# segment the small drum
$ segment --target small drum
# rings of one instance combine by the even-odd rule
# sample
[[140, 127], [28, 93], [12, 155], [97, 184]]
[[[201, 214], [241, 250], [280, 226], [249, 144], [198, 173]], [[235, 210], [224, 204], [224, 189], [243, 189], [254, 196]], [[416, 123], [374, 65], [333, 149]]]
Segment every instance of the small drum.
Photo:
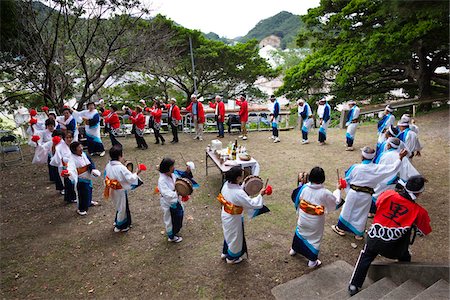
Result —
[[129, 171], [132, 172], [133, 172], [134, 168], [134, 166], [132, 162], [130, 161], [125, 161], [124, 164]]
[[306, 172], [300, 172], [298, 175], [297, 181], [297, 185], [301, 184], [299, 183], [306, 184], [309, 180], [309, 174]]
[[175, 184], [175, 189], [180, 196], [187, 196], [192, 194], [193, 192], [193, 185], [191, 181], [189, 179], [185, 178], [177, 178]]
[[250, 196], [253, 197], [257, 195], [263, 187], [264, 185], [263, 180], [258, 176], [253, 175], [249, 175], [244, 179], [243, 184], [243, 188], [246, 193]]

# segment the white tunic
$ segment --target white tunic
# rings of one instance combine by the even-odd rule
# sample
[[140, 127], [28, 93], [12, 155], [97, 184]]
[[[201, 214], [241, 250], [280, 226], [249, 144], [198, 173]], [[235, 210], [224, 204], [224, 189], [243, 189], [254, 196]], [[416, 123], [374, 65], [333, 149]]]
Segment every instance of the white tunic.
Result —
[[[66, 126], [67, 125], [74, 119], [74, 115], [70, 115], [68, 119], [66, 121], [64, 116], [58, 116], [56, 119], [56, 124], [60, 126], [61, 129], [67, 129]], [[75, 130], [73, 133], [73, 142], [78, 141], [78, 137], [79, 133], [77, 124], [75, 124]], [[74, 114], [78, 112], [73, 112]], [[77, 123], [76, 120], [75, 123]]]
[[416, 133], [408, 128], [406, 134], [405, 132], [406, 137], [404, 140], [404, 142], [409, 152], [411, 153], [422, 150], [422, 147]]
[[[416, 175], [420, 175], [419, 173], [411, 163], [411, 161], [406, 157], [404, 157], [401, 163], [401, 168], [400, 166], [399, 172], [391, 177], [386, 178], [377, 185], [375, 189], [375, 193], [372, 197], [376, 200], [381, 193], [387, 190], [394, 188], [397, 180], [395, 179], [402, 179], [405, 183], [409, 177]], [[391, 148], [383, 152], [376, 163], [383, 165], [390, 165], [395, 164], [399, 157], [400, 150]]]
[[92, 177], [90, 169], [80, 174], [78, 174], [77, 168], [80, 168], [91, 164], [91, 163], [87, 156], [83, 151], [81, 156], [72, 153], [69, 160], [68, 167], [69, 172], [70, 176], [69, 178], [73, 181], [78, 181], [79, 179], [89, 181], [91, 181]]
[[89, 135], [94, 141], [98, 143], [102, 143], [101, 139], [100, 128], [100, 117], [97, 110], [95, 108], [93, 111], [85, 110], [79, 112], [79, 116], [82, 118], [92, 119], [98, 115], [99, 121], [96, 125], [92, 126], [91, 127], [88, 123], [85, 125], [85, 129], [86, 135]]
[[135, 173], [130, 172], [121, 162], [117, 161], [111, 161], [106, 165], [104, 175], [112, 180], [117, 180], [121, 185], [123, 189], [110, 189], [110, 196], [116, 208], [117, 214], [117, 223], [123, 222], [126, 218], [126, 192], [132, 189], [138, 185], [139, 176]]
[[388, 178], [390, 178], [398, 172], [401, 166], [401, 162], [399, 158], [394, 164], [388, 165], [380, 165], [374, 164], [370, 161], [366, 160], [360, 164], [356, 164], [350, 167], [345, 174], [347, 183], [347, 193], [341, 213], [338, 220], [342, 223], [355, 234], [361, 236], [363, 235], [368, 213], [370, 209], [372, 199], [372, 195], [368, 193], [356, 191], [350, 188], [350, 184], [362, 187], [369, 187], [373, 189], [382, 181]]
[[158, 181], [158, 187], [160, 194], [160, 202], [161, 208], [163, 212], [163, 219], [167, 235], [171, 236], [173, 232], [172, 216], [171, 218], [170, 207], [175, 208], [178, 202], [183, 206], [179, 196], [175, 189], [176, 175], [172, 173], [170, 177], [161, 172]]
[[[308, 214], [301, 209], [300, 204], [297, 209], [298, 219], [296, 232], [302, 237], [318, 252], [320, 249], [320, 244], [323, 234], [325, 222], [325, 214], [321, 215], [314, 215]], [[298, 196], [299, 199], [303, 199], [314, 205], [324, 206], [326, 214], [336, 209], [336, 205], [340, 203], [340, 192], [332, 193], [321, 184], [307, 183], [300, 192]]]
[[358, 123], [352, 123], [352, 121], [358, 118], [360, 113], [360, 108], [356, 106], [354, 106], [350, 111], [351, 116], [349, 120], [346, 123], [347, 129], [346, 136], [351, 139], [354, 139]]
[[[244, 236], [243, 231], [243, 214], [233, 215], [226, 212], [222, 206], [222, 211], [221, 216], [225, 242], [228, 244], [228, 254], [232, 257], [238, 257], [242, 256]], [[259, 195], [253, 198], [249, 197], [240, 185], [227, 182], [225, 182], [222, 188], [221, 193], [227, 202], [243, 207], [244, 210], [253, 209], [259, 209], [263, 207], [263, 197]]]

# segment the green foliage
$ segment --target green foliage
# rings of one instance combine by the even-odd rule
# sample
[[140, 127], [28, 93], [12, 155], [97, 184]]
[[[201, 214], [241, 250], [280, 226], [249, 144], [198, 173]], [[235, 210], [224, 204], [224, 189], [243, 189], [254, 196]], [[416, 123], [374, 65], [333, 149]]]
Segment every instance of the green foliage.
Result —
[[320, 6], [309, 11], [303, 18], [307, 28], [299, 34], [297, 42], [300, 47], [308, 45], [312, 48], [313, 52], [296, 66], [286, 71], [285, 81], [278, 94], [298, 95], [303, 93], [309, 95], [317, 93], [328, 82], [331, 86], [331, 93], [341, 100], [350, 98], [360, 99], [378, 96], [378, 100], [385, 97], [386, 93], [393, 89], [402, 88], [412, 96], [417, 95], [424, 97], [443, 92], [448, 94], [448, 76], [441, 76], [434, 73], [437, 67], [448, 66], [448, 18], [449, 6], [445, 1], [355, 0], [338, 1], [330, 0], [322, 0]]
[[282, 11], [274, 16], [260, 21], [256, 26], [247, 33], [244, 37], [240, 38], [241, 41], [246, 41], [252, 39], [256, 39], [260, 41], [266, 37], [271, 35], [275, 35], [281, 38], [281, 48], [284, 49], [291, 44], [295, 39], [295, 37], [298, 33], [303, 24], [299, 16], [285, 11]]
[[[197, 91], [200, 95], [207, 96], [217, 93], [231, 97], [241, 93], [253, 93], [252, 85], [259, 76], [271, 77], [276, 76], [276, 71], [272, 70], [265, 59], [259, 57], [257, 41], [251, 40], [231, 46], [219, 41], [207, 39], [200, 31], [191, 30], [178, 26], [171, 21], [159, 15], [152, 22], [157, 27], [166, 28], [170, 33], [172, 37], [169, 42], [164, 45], [165, 49], [162, 53], [171, 53], [170, 57], [164, 57], [146, 66], [148, 72], [172, 83], [185, 92], [187, 97], [195, 92], [194, 83], [194, 77], [197, 85]], [[192, 40], [192, 44], [195, 66], [195, 74], [192, 73], [192, 68], [189, 47], [189, 36]]]

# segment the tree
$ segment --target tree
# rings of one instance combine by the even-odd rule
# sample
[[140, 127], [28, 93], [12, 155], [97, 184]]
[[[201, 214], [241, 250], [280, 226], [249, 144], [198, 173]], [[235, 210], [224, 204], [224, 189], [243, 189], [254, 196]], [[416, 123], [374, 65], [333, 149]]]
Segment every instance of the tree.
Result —
[[96, 94], [101, 87], [113, 76], [119, 77], [127, 72], [132, 71], [145, 62], [153, 59], [159, 55], [163, 45], [171, 38], [170, 33], [142, 18], [150, 12], [139, 0], [117, 0], [85, 1], [65, 1], [63, 6], [64, 16], [64, 23], [68, 38], [79, 64], [82, 81], [82, 90], [78, 105], [78, 109]]
[[16, 21], [2, 30], [2, 37], [8, 37], [6, 43], [2, 43], [0, 66], [2, 82], [6, 89], [2, 94], [1, 104], [11, 108], [20, 100], [30, 97], [36, 100], [36, 94], [43, 98], [42, 104], [50, 105], [56, 107], [62, 107], [62, 102], [66, 97], [71, 95], [73, 80], [70, 71], [75, 65], [67, 61], [67, 45], [64, 40], [64, 32], [62, 28], [63, 21], [62, 10], [58, 4], [53, 2], [50, 8], [40, 2], [28, 1], [2, 1], [2, 12]]
[[277, 94], [311, 94], [327, 92], [322, 88], [327, 84], [331, 85], [329, 93], [341, 99], [351, 98], [364, 98], [384, 95], [393, 89], [403, 88], [410, 96], [418, 95], [421, 99], [437, 94], [448, 94], [449, 83], [448, 74], [444, 76], [434, 73], [438, 67], [449, 67], [448, 45], [449, 11], [448, 3], [444, 1], [356, 0], [337, 1], [333, 0], [322, 0], [320, 6], [311, 10], [302, 18], [306, 25], [306, 30], [300, 33], [297, 42], [300, 47], [308, 45], [312, 48], [312, 53], [296, 66], [287, 71], [283, 85]]
[[[17, 36], [8, 47], [2, 47], [1, 70], [2, 83], [8, 86], [6, 91], [2, 93], [2, 103], [10, 107], [15, 99], [24, 100], [25, 95], [42, 96], [46, 105], [61, 109], [65, 100], [77, 92], [77, 84], [80, 88], [80, 96], [78, 100], [78, 109], [96, 94], [101, 87], [111, 78], [120, 76], [157, 56], [162, 44], [170, 39], [170, 35], [143, 18], [149, 12], [139, 0], [54, 0], [45, 1], [50, 7], [36, 0], [11, 1], [12, 5], [6, 6], [11, 13], [15, 13], [14, 19], [19, 21]], [[2, 36], [13, 36], [2, 31]]]
[[[164, 45], [165, 49], [164, 53], [168, 53], [172, 56], [164, 55], [159, 57], [143, 67], [145, 71], [155, 76], [163, 82], [169, 82], [185, 92], [188, 101], [190, 101], [190, 95], [195, 92], [194, 81], [195, 76], [198, 94], [204, 95], [215, 93], [221, 93], [230, 96], [250, 91], [253, 84], [259, 76], [275, 77], [276, 73], [258, 53], [257, 40], [251, 40], [245, 43], [239, 43], [233, 46], [227, 45], [222, 42], [207, 39], [201, 32], [180, 27], [161, 16], [158, 16], [152, 21], [160, 27], [166, 28], [173, 33], [170, 42]], [[193, 74], [192, 69], [189, 45], [189, 38], [192, 38], [193, 52], [195, 63], [195, 74]]]

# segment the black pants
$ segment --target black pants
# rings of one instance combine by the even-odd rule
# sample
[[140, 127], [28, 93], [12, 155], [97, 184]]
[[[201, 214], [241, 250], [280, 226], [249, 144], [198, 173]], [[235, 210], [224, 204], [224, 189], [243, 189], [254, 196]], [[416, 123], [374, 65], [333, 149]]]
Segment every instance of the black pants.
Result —
[[119, 145], [123, 146], [122, 145], [117, 139], [115, 135], [113, 134], [111, 130], [109, 132], [109, 136], [113, 147], [115, 145]]
[[77, 200], [77, 196], [75, 190], [75, 186], [70, 179], [66, 177], [65, 179], [64, 177], [64, 192], [65, 192], [64, 196], [64, 200], [69, 203], [75, 202]]
[[79, 180], [77, 184], [78, 198], [78, 208], [81, 212], [86, 211], [88, 211], [89, 206], [91, 205], [92, 197], [92, 189], [91, 184], [86, 182], [80, 181]]
[[364, 248], [361, 252], [356, 264], [350, 283], [350, 284], [355, 286], [361, 288], [363, 284], [371, 263], [375, 258], [379, 255], [392, 259], [397, 259], [404, 262], [411, 262], [411, 256], [408, 249], [409, 245], [409, 239], [410, 235], [409, 234], [396, 241], [391, 241], [387, 242], [377, 238], [368, 238], [366, 244]]
[[147, 149], [148, 147], [148, 146], [143, 136], [139, 136], [136, 132], [135, 134], [135, 138], [137, 143], [137, 147], [142, 148], [143, 148]]
[[178, 126], [173, 123], [172, 121], [170, 124], [173, 137], [173, 141], [176, 142], [180, 141], [178, 139]]
[[160, 128], [158, 129], [154, 128], [154, 133], [156, 141], [156, 143], [159, 143], [161, 139], [161, 142], [165, 142], [165, 140], [163, 136], [162, 136], [160, 132]]
[[272, 133], [274, 137], [278, 137], [278, 128], [276, 127], [272, 127]]

